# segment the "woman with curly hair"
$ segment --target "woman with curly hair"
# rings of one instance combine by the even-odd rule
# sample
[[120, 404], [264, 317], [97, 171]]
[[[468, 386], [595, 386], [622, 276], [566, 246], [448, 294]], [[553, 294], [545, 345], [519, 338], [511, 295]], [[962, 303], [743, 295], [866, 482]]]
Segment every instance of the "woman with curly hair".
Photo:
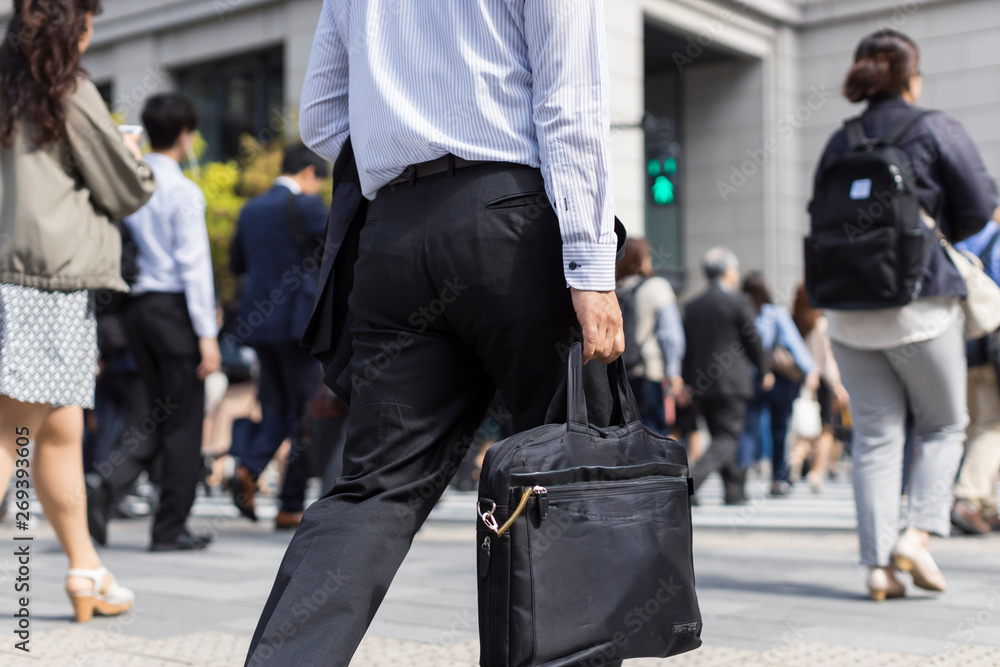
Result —
[[[121, 239], [115, 222], [144, 205], [156, 187], [152, 172], [142, 161], [136, 139], [120, 136], [95, 86], [86, 79], [80, 60], [93, 35], [93, 16], [100, 11], [100, 0], [14, 0], [14, 9], [0, 53], [0, 497], [17, 463], [17, 499], [26, 499], [29, 479], [70, 563], [65, 585], [78, 621], [88, 621], [93, 614], [118, 615], [133, 606], [134, 593], [118, 584], [103, 566], [88, 536], [82, 459], [83, 407], [93, 407], [97, 360], [95, 308], [90, 289], [128, 290], [120, 274]], [[21, 460], [28, 451], [34, 456], [29, 468]]]

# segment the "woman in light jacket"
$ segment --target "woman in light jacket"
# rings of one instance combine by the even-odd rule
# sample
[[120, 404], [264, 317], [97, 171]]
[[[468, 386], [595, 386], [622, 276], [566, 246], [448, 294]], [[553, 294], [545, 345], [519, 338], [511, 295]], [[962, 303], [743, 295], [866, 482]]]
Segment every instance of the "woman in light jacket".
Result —
[[128, 290], [120, 274], [121, 241], [115, 222], [145, 204], [156, 186], [150, 169], [142, 163], [136, 140], [123, 142], [95, 86], [85, 78], [79, 61], [92, 36], [92, 18], [100, 9], [100, 0], [17, 0], [0, 53], [0, 497], [15, 469], [15, 511], [22, 513], [29, 479], [70, 563], [65, 585], [78, 621], [88, 621], [94, 613], [109, 615], [122, 613], [133, 605], [134, 596], [104, 569], [88, 535], [82, 457], [83, 407], [93, 407], [97, 361], [95, 308], [90, 289]]
[[[925, 261], [918, 298], [903, 307], [869, 310], [826, 310], [830, 339], [851, 404], [854, 423], [852, 453], [861, 560], [868, 567], [867, 584], [872, 600], [905, 595], [904, 585], [895, 577], [895, 568], [911, 572], [915, 586], [943, 592], [946, 581], [927, 549], [930, 534], [949, 535], [953, 484], [962, 455], [967, 419], [962, 300], [967, 286], [930, 230], [930, 250]], [[909, 157], [912, 180], [920, 204], [947, 238], [955, 243], [981, 230], [997, 205], [984, 164], [971, 138], [957, 121], [940, 112], [918, 118], [895, 144]], [[887, 28], [862, 39], [844, 85], [844, 95], [852, 102], [868, 102], [862, 120], [867, 138], [885, 138], [921, 95], [918, 46], [905, 35]], [[900, 536], [900, 494], [907, 405], [911, 408], [920, 445], [912, 466], [905, 529]], [[817, 186], [825, 168], [850, 149], [843, 128], [830, 139], [817, 170]]]

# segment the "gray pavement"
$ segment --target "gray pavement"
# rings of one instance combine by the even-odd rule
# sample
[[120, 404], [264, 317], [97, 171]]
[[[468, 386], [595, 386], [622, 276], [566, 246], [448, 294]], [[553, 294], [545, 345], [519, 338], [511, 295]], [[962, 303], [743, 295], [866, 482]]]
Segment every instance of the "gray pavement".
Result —
[[[647, 665], [1000, 665], [1000, 537], [935, 539], [931, 547], [950, 584], [948, 593], [936, 596], [909, 586], [907, 599], [876, 604], [864, 598], [863, 570], [855, 565], [857, 548], [849, 486], [844, 482], [833, 483], [818, 497], [801, 484], [790, 498], [769, 499], [761, 481], [751, 485], [751, 504], [742, 508], [724, 508], [715, 497], [719, 487], [706, 486], [704, 505], [696, 509], [695, 563], [705, 627], [703, 649], [666, 661], [642, 660], [625, 663], [631, 667]], [[101, 551], [108, 567], [137, 593], [137, 608], [126, 616], [78, 625], [69, 621], [70, 607], [61, 589], [66, 563], [47, 523], [39, 520], [32, 528], [31, 656], [13, 650], [13, 536], [22, 534], [6, 521], [0, 528], [0, 608], [0, 666], [113, 666], [241, 665], [249, 639], [289, 536], [272, 532], [267, 520], [254, 525], [237, 517], [225, 498], [200, 498], [192, 526], [216, 534], [216, 542], [203, 553], [147, 553], [146, 521], [113, 521], [109, 546]], [[471, 666], [478, 660], [472, 495], [449, 493], [418, 537], [352, 665]]]

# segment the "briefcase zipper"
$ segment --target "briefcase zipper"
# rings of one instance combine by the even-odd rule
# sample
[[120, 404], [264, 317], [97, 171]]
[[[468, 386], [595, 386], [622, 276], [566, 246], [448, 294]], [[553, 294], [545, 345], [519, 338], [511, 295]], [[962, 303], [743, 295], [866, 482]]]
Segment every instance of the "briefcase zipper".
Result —
[[495, 502], [492, 509], [485, 512], [480, 511], [480, 516], [486, 526], [498, 536], [502, 536], [510, 527], [526, 507], [530, 498], [533, 494], [541, 496], [545, 495], [548, 491], [544, 487], [535, 485], [534, 487], [527, 487], [523, 493], [521, 498], [513, 512], [503, 524], [499, 526], [494, 514], [496, 507]]
[[658, 476], [647, 478], [628, 480], [612, 486], [605, 482], [580, 483], [549, 489], [542, 488], [545, 493], [539, 494], [537, 505], [540, 519], [545, 520], [548, 514], [549, 494], [553, 494], [557, 499], [572, 499], [578, 497], [597, 498], [610, 497], [627, 493], [634, 491], [637, 487], [658, 485], [679, 486], [687, 486], [687, 478]]

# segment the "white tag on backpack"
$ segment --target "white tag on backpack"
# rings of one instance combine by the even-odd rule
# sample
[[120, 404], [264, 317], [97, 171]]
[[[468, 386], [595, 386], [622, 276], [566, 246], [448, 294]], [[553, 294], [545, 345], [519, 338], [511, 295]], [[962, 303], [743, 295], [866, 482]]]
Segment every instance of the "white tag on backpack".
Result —
[[852, 182], [850, 193], [850, 199], [855, 200], [865, 200], [869, 198], [871, 194], [872, 183], [872, 179], [860, 179]]

